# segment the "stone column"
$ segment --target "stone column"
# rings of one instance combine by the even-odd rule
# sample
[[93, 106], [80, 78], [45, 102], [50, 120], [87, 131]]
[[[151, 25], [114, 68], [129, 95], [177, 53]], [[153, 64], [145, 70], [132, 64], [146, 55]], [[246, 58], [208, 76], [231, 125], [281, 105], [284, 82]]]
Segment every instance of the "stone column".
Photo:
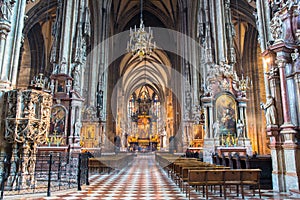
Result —
[[285, 191], [284, 176], [284, 168], [285, 170], [284, 161], [284, 155], [283, 150], [281, 146], [280, 128], [279, 128], [278, 124], [281, 124], [282, 115], [281, 102], [281, 93], [280, 82], [279, 78], [278, 69], [274, 62], [275, 55], [270, 51], [266, 50], [263, 54], [264, 58], [264, 80], [266, 93], [266, 97], [271, 96], [276, 100], [276, 106], [278, 119], [276, 125], [270, 125], [266, 127], [267, 136], [270, 141], [270, 148], [272, 159], [272, 165], [273, 169], [272, 174], [273, 189], [280, 192]]
[[0, 78], [1, 84], [1, 88], [5, 88], [4, 89], [9, 86], [8, 79], [8, 75], [9, 69], [4, 64], [5, 57], [4, 52], [5, 52], [7, 36], [11, 29], [11, 23], [5, 20], [0, 20], [0, 58], [1, 76], [1, 80]]
[[296, 99], [298, 99], [297, 110], [298, 108], [298, 123], [299, 125], [297, 126], [300, 126], [300, 101], [299, 103], [300, 97], [300, 72], [298, 72], [300, 71], [296, 72], [294, 76], [296, 91]]
[[[7, 89], [9, 89], [10, 85], [9, 80], [8, 82], [7, 71], [8, 71], [7, 66], [4, 65], [4, 56], [5, 58], [4, 52], [5, 52], [7, 36], [11, 29], [11, 26], [9, 22], [0, 19], [0, 75], [1, 73], [0, 82], [0, 105], [4, 105], [4, 94]], [[2, 120], [3, 112], [3, 106], [0, 106], [0, 114], [1, 112], [0, 119], [0, 131], [3, 132], [4, 132], [4, 123], [1, 122], [5, 120], [3, 118]], [[5, 146], [5, 142], [1, 143], [0, 148], [0, 152], [4, 152]], [[4, 141], [3, 134], [0, 136], [1, 141]], [[0, 170], [0, 174], [2, 172], [1, 168]]]
[[285, 184], [286, 188], [299, 188], [299, 184], [297, 172], [297, 162], [296, 164], [297, 158], [297, 146], [295, 143], [295, 136], [297, 132], [294, 129], [294, 127], [292, 123], [291, 125], [290, 109], [288, 99], [287, 89], [287, 85], [285, 71], [286, 63], [287, 61], [285, 57], [279, 56], [277, 55], [277, 62], [279, 70], [280, 80], [281, 94], [282, 100], [283, 116], [284, 122], [282, 126], [281, 125], [281, 129], [280, 133], [284, 136], [284, 142], [282, 146], [284, 154], [284, 160], [283, 158], [285, 164], [284, 169], [285, 167]]
[[296, 131], [295, 132], [293, 124], [291, 124], [290, 110], [288, 98], [287, 89], [287, 85], [285, 71], [286, 59], [281, 57], [277, 57], [277, 61], [276, 61], [278, 65], [280, 78], [281, 96], [282, 100], [283, 116], [284, 122], [282, 126], [280, 127], [282, 128], [281, 133], [284, 137], [284, 142], [285, 144], [290, 143], [294, 143]]
[[215, 140], [213, 137], [213, 127], [212, 129], [213, 123], [213, 110], [212, 99], [208, 98], [204, 100], [207, 101], [204, 103], [205, 113], [205, 135], [203, 147], [203, 161], [212, 163], [212, 159], [211, 154], [215, 152], [216, 144], [217, 142], [217, 146], [219, 144], [219, 140]]
[[226, 20], [225, 13], [225, 4], [224, 0], [216, 0], [215, 3], [216, 19], [215, 20], [216, 23], [214, 31], [219, 34], [217, 34], [215, 35], [216, 39], [215, 37], [217, 52], [217, 56], [216, 54], [217, 59], [217, 63], [221, 62], [219, 61], [224, 61], [228, 60], [227, 55], [226, 55], [228, 51], [226, 33], [226, 26], [225, 28], [226, 23], [225, 18]]
[[213, 126], [214, 120], [213, 113], [213, 109], [212, 104], [209, 108], [209, 138], [213, 138]]
[[253, 153], [251, 141], [248, 137], [248, 126], [247, 121], [248, 123], [247, 114], [247, 104], [246, 99], [241, 99], [238, 105], [239, 109], [239, 119], [241, 119], [243, 124], [244, 124], [244, 138], [242, 138], [242, 142], [239, 141], [239, 145], [245, 146], [247, 154], [251, 156]]
[[286, 190], [286, 186], [284, 183], [284, 178], [285, 164], [284, 160], [285, 160], [283, 149], [281, 146], [282, 141], [281, 138], [280, 134], [280, 130], [277, 125], [272, 125], [267, 127], [267, 134], [270, 140], [270, 145], [272, 160], [272, 169], [273, 167], [272, 175], [273, 191], [283, 192]]
[[17, 84], [17, 78], [20, 55], [20, 53], [22, 46], [23, 30], [26, 16], [25, 13], [26, 5], [29, 4], [33, 3], [33, 1], [27, 1], [17, 0], [16, 3], [15, 7], [16, 11], [11, 20], [12, 24], [12, 30], [14, 37], [8, 37], [8, 41], [10, 45], [10, 47], [6, 49], [6, 54], [10, 54], [11, 55], [11, 59], [5, 61], [10, 64], [7, 65], [10, 67], [10, 73], [9, 71], [10, 76], [9, 80], [11, 81], [11, 86], [14, 88]]

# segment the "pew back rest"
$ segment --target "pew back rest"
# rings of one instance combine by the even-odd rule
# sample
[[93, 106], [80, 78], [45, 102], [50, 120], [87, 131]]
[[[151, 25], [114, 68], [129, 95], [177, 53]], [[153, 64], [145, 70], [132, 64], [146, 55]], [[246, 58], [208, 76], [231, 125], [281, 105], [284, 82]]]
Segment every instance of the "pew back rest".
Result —
[[205, 177], [206, 173], [206, 170], [189, 170], [188, 181], [189, 182], [196, 182], [194, 183], [199, 182], [199, 183], [201, 182], [205, 183], [206, 175]]
[[259, 183], [260, 179], [260, 175], [261, 171], [260, 169], [246, 169], [244, 170], [243, 170], [241, 175], [241, 179], [244, 183], [245, 181], [249, 182], [255, 182]]
[[224, 180], [224, 170], [220, 170], [216, 169], [214, 170], [207, 170], [206, 173], [206, 182], [220, 182], [221, 185]]
[[224, 170], [224, 180], [227, 181], [241, 181], [241, 170]]

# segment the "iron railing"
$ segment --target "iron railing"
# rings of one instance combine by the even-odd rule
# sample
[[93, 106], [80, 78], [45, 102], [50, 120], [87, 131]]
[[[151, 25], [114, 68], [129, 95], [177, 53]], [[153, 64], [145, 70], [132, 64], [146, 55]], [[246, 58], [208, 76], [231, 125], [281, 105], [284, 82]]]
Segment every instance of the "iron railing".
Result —
[[88, 165], [88, 160], [91, 155], [87, 153], [81, 154], [73, 154], [61, 152], [57, 153], [40, 154], [32, 156], [28, 156], [24, 155], [16, 157], [13, 157], [9, 155], [0, 155], [0, 187], [1, 191], [0, 200], [5, 196], [9, 196], [22, 194], [45, 193], [50, 197], [51, 192], [75, 188], [81, 191], [81, 185], [85, 184], [88, 185], [89, 174]]

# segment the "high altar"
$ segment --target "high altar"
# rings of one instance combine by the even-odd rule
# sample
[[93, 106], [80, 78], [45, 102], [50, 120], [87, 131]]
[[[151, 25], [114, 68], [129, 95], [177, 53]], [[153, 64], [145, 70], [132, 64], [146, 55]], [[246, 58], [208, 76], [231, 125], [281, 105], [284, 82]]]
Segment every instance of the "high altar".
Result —
[[[161, 145], [161, 139], [162, 135], [161, 132], [163, 126], [162, 121], [160, 102], [161, 101], [156, 93], [153, 89], [146, 84], [139, 89], [132, 93], [129, 99], [128, 106], [128, 112], [129, 118], [127, 134], [126, 140], [122, 146], [128, 146], [129, 150], [150, 151], [156, 150], [160, 149]], [[125, 131], [125, 128], [122, 130]]]
[[236, 153], [252, 155], [252, 149], [250, 140], [247, 134], [247, 122], [246, 109], [247, 105], [246, 90], [248, 89], [249, 79], [242, 77], [240, 80], [233, 68], [233, 66], [222, 62], [220, 65], [213, 65], [208, 72], [207, 80], [206, 91], [201, 100], [204, 108], [205, 122], [204, 121], [205, 133], [203, 143], [204, 161], [211, 162], [211, 154], [216, 153], [228, 155], [230, 153]]

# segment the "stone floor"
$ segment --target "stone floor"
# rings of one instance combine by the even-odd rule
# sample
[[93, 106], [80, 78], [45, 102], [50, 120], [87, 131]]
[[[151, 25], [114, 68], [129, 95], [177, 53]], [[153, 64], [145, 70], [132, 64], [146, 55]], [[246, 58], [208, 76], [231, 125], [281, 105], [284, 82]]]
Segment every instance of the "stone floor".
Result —
[[[156, 163], [154, 159], [154, 155], [140, 154], [134, 160], [132, 164], [127, 168], [111, 174], [93, 175], [90, 178], [90, 186], [83, 186], [82, 191], [78, 191], [74, 190], [57, 193], [52, 193], [51, 197], [14, 197], [13, 199], [37, 199], [69, 200], [84, 199], [88, 200], [92, 199], [96, 200], [114, 200], [118, 199], [123, 200], [138, 200], [136, 199], [145, 200], [182, 200], [187, 199], [184, 192], [183, 194], [178, 187]], [[298, 198], [294, 198], [286, 193], [278, 193], [266, 190], [262, 190], [262, 199], [300, 199]], [[211, 191], [209, 195], [209, 199], [223, 199], [219, 194], [217, 189], [216, 193]], [[246, 191], [245, 199], [260, 199], [257, 193], [253, 198], [252, 191]], [[201, 196], [203, 195], [193, 191], [191, 195], [191, 199], [206, 199]], [[229, 195], [229, 190], [227, 193], [228, 199], [243, 199], [240, 197], [236, 197], [233, 190]]]

